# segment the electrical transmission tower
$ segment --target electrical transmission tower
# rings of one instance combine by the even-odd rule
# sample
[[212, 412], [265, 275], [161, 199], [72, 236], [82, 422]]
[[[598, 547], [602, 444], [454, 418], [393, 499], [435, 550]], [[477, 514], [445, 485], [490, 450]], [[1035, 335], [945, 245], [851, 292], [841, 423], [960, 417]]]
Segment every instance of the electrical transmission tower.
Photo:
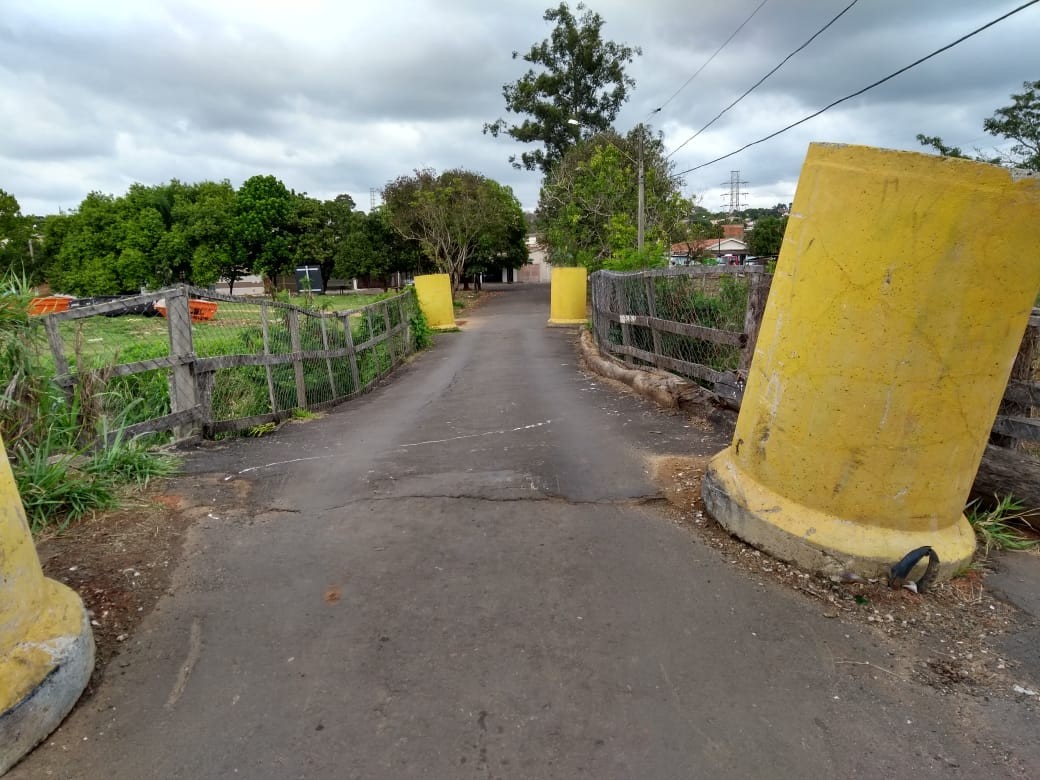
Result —
[[742, 191], [741, 188], [747, 186], [749, 182], [740, 180], [740, 170], [735, 170], [730, 172], [730, 178], [728, 182], [720, 183], [724, 187], [728, 186], [729, 190], [728, 195], [724, 193], [722, 196], [725, 200], [728, 196], [728, 215], [731, 219], [736, 212], [742, 210], [747, 203], [742, 199], [748, 195], [748, 191]]
[[374, 211], [376, 207], [377, 203], [377, 188], [373, 187], [370, 187], [370, 211]]

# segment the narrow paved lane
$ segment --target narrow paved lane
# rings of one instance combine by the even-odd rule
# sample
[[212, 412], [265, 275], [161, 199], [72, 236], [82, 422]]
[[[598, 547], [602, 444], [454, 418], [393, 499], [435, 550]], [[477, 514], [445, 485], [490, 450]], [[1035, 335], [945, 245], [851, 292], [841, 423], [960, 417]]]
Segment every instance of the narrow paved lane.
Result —
[[198, 492], [216, 497], [193, 531], [170, 591], [117, 658], [101, 691], [11, 776], [97, 778], [485, 778], [896, 777], [1003, 776], [1015, 768], [998, 762], [965, 724], [975, 711], [871, 669], [893, 661], [868, 633], [829, 619], [782, 589], [750, 580], [664, 514], [646, 470], [648, 455], [711, 453], [725, 445], [725, 433], [693, 425], [583, 375], [576, 365], [573, 330], [547, 330], [548, 288], [519, 285], [502, 291], [472, 315], [461, 333], [447, 334], [384, 387], [323, 417], [260, 440], [240, 440], [191, 455], [188, 465]]

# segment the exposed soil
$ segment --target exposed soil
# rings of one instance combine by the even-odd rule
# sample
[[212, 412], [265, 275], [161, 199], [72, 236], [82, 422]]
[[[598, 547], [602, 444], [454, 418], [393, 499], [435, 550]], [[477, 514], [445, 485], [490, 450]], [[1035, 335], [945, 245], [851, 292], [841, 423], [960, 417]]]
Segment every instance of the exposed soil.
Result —
[[68, 585], [81, 596], [90, 615], [96, 646], [96, 666], [85, 695], [92, 695], [102, 680], [106, 668], [139, 623], [153, 608], [166, 589], [181, 553], [183, 536], [193, 519], [182, 510], [182, 498], [164, 492], [160, 484], [118, 510], [98, 514], [73, 524], [62, 533], [37, 539], [37, 549], [46, 576]]
[[776, 559], [733, 537], [706, 513], [699, 489], [709, 458], [662, 457], [653, 459], [653, 474], [670, 503], [670, 515], [676, 523], [695, 532], [730, 563], [755, 580], [777, 582], [801, 596], [826, 618], [868, 626], [885, 638], [890, 646], [890, 667], [876, 670], [904, 681], [915, 680], [947, 693], [955, 692], [984, 697], [1022, 698], [1015, 685], [1038, 691], [1038, 680], [1030, 679], [1027, 671], [999, 653], [999, 638], [1012, 631], [1026, 628], [1032, 619], [988, 592], [985, 586], [986, 566], [979, 561], [964, 574], [918, 595], [906, 589], [891, 589], [885, 581], [821, 577]]

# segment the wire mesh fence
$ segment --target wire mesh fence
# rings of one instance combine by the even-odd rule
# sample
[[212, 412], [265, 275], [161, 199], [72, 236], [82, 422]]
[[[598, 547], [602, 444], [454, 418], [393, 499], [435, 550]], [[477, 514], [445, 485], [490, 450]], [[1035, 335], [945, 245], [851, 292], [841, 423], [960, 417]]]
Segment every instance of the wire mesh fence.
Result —
[[730, 397], [739, 397], [771, 279], [769, 274], [740, 268], [686, 267], [626, 273], [602, 271], [594, 273], [590, 279], [595, 337], [601, 349], [621, 357], [631, 364], [661, 368], [695, 379]]
[[414, 292], [410, 291], [360, 307], [328, 312], [273, 301], [236, 298], [180, 285], [157, 293], [89, 303], [43, 317], [55, 380], [81, 398], [86, 382], [89, 396], [113, 422], [111, 427], [133, 435], [150, 431], [200, 429], [208, 436], [235, 431], [287, 417], [296, 409], [321, 409], [359, 394], [396, 366], [414, 350], [412, 321], [418, 310]]

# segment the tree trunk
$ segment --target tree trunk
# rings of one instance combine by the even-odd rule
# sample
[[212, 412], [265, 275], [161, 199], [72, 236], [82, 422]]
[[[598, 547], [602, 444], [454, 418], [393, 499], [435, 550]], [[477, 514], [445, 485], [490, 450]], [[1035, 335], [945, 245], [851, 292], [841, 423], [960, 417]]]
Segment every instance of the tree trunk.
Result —
[[1032, 519], [1040, 519], [1040, 462], [1022, 453], [988, 444], [983, 457], [972, 490], [973, 495], [985, 501], [993, 502], [994, 496], [1004, 497], [1009, 494], [1024, 505], [1025, 516]]

